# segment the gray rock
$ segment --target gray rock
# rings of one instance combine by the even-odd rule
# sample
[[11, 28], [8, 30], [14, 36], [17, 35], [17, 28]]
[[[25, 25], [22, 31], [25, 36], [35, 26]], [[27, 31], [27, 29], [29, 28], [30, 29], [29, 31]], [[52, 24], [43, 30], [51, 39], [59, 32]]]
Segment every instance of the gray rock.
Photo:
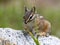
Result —
[[[0, 28], [0, 45], [5, 45], [3, 44], [8, 45], [36, 45], [34, 41], [31, 37], [31, 36], [24, 32], [25, 31], [20, 30], [16, 30], [9, 28]], [[60, 39], [54, 36], [51, 36], [47, 37], [39, 37], [38, 39], [40, 44], [43, 45], [60, 45]]]

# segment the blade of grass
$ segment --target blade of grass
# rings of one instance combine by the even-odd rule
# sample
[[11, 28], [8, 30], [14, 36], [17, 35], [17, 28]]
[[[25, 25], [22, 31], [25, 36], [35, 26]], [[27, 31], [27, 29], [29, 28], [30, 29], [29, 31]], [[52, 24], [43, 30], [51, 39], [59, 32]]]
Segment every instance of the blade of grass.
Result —
[[29, 33], [33, 39], [36, 44], [36, 45], [40, 45], [38, 39], [34, 37], [32, 33], [30, 31]]

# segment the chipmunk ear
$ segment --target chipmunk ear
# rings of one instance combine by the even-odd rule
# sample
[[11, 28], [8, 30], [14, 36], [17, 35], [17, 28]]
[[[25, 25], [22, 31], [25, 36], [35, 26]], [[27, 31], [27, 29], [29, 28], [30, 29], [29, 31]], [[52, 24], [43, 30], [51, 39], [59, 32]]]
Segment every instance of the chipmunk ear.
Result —
[[28, 10], [28, 9], [25, 5], [24, 9], [25, 7], [25, 12], [29, 11]]
[[34, 12], [35, 14], [36, 7], [35, 9], [35, 5], [31, 10], [31, 12]]

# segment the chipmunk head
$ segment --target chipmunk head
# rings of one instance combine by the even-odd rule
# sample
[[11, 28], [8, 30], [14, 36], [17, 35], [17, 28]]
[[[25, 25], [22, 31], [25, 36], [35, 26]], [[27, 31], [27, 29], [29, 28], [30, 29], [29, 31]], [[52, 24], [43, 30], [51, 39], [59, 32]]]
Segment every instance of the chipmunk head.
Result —
[[26, 24], [34, 19], [35, 9], [35, 7], [34, 7], [30, 10], [29, 11], [27, 7], [25, 7], [25, 14], [23, 18], [24, 18], [24, 23]]

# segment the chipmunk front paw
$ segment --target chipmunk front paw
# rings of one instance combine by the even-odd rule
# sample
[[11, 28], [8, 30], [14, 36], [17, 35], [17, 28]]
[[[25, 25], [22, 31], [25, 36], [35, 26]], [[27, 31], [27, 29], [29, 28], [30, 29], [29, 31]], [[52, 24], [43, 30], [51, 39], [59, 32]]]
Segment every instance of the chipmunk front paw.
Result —
[[44, 37], [48, 37], [48, 34], [45, 32], [39, 32], [41, 33], [37, 33], [36, 35], [37, 39], [39, 36]]
[[46, 36], [46, 32], [40, 32], [40, 34], [38, 35], [42, 36]]

